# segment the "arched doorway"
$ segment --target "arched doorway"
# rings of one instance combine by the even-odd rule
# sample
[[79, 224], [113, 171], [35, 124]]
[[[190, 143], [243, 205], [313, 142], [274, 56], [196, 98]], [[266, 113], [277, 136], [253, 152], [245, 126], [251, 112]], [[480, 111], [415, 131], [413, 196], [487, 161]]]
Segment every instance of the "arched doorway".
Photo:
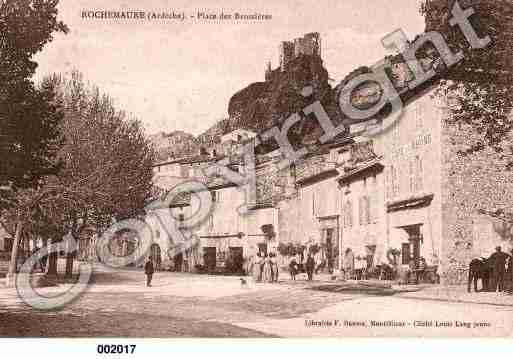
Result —
[[152, 259], [154, 266], [155, 270], [159, 271], [161, 268], [162, 259], [160, 246], [155, 243], [151, 245], [150, 250], [150, 255]]

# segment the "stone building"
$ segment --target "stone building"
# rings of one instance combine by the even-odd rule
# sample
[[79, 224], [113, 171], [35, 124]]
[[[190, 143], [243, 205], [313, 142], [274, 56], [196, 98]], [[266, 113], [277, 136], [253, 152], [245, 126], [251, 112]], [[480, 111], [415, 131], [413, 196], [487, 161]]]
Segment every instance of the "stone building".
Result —
[[[165, 173], [167, 183], [163, 187], [167, 189], [185, 179], [195, 178], [205, 182], [216, 203], [210, 218], [195, 231], [202, 242], [186, 258], [189, 270], [198, 265], [214, 267], [223, 266], [230, 255], [246, 258], [258, 252], [277, 251], [280, 244], [301, 244], [306, 249], [318, 246], [317, 261], [334, 270], [340, 267], [343, 253], [348, 247], [370, 267], [389, 262], [391, 249], [399, 253], [399, 265], [406, 266], [412, 260], [417, 263], [423, 257], [429, 266], [436, 266], [442, 282], [452, 282], [464, 279], [453, 275], [462, 271], [473, 257], [490, 255], [497, 244], [510, 251], [513, 240], [513, 186], [507, 170], [508, 156], [482, 145], [472, 128], [448, 123], [449, 113], [447, 100], [436, 93], [436, 83], [408, 95], [400, 119], [390, 128], [370, 138], [341, 137], [323, 145], [312, 145], [306, 157], [289, 168], [278, 170], [280, 155], [277, 151], [257, 157], [257, 201], [251, 214], [244, 216], [236, 211], [244, 201], [244, 194], [233, 184], [210, 178], [201, 178], [200, 166], [220, 159], [209, 154], [155, 166], [156, 178]], [[411, 77], [404, 64], [394, 64], [395, 84], [399, 89], [406, 87]], [[236, 132], [223, 136], [222, 146], [236, 149], [240, 142], [253, 138]], [[243, 168], [244, 164], [231, 151], [228, 157], [232, 168]], [[364, 102], [373, 100], [375, 93], [364, 87], [365, 92], [358, 99]], [[194, 208], [193, 204], [185, 202], [176, 207], [175, 211], [187, 212]], [[436, 66], [436, 62], [423, 61], [423, 66]], [[289, 258], [281, 258], [280, 262], [284, 265]], [[476, 145], [480, 151], [471, 151]]]
[[12, 239], [10, 235], [6, 232], [4, 228], [0, 225], [0, 252], [3, 256], [8, 255], [12, 247]]
[[400, 251], [400, 264], [407, 266], [411, 259], [418, 261], [420, 257], [424, 257], [429, 265], [441, 265], [442, 251], [442, 168], [441, 125], [445, 110], [428, 92], [419, 96], [404, 108], [402, 116], [391, 129], [384, 131], [367, 142], [354, 144], [350, 150], [338, 180], [340, 187], [342, 207], [342, 241], [344, 248], [351, 248], [356, 255], [367, 259], [368, 266], [388, 263], [387, 252], [392, 249]]
[[388, 263], [387, 253], [391, 248], [400, 251], [399, 264], [407, 266], [410, 260], [417, 262], [422, 256], [429, 265], [437, 266], [442, 281], [451, 282], [465, 280], [454, 274], [463, 272], [472, 258], [490, 255], [498, 244], [510, 251], [513, 237], [511, 218], [513, 194], [513, 185], [506, 170], [507, 158], [488, 147], [476, 152], [466, 153], [480, 137], [469, 127], [448, 124], [449, 113], [446, 99], [435, 94], [435, 88], [431, 87], [410, 99], [403, 110], [403, 114], [393, 127], [370, 139], [365, 145], [369, 150], [369, 157], [351, 150], [338, 180], [341, 191], [341, 241], [344, 248], [351, 248], [359, 255], [369, 259], [369, 264]]
[[279, 48], [279, 54], [280, 68], [284, 72], [289, 62], [298, 57], [302, 55], [317, 56], [321, 57], [321, 38], [319, 33], [314, 32], [312, 33], [306, 33], [303, 37], [299, 37], [291, 41], [282, 41]]
[[[312, 149], [307, 157], [290, 168], [278, 170], [279, 153], [275, 152], [257, 158], [257, 202], [250, 215], [241, 215], [236, 211], [244, 201], [244, 193], [232, 183], [206, 183], [216, 203], [210, 218], [196, 231], [202, 243], [187, 258], [189, 269], [197, 265], [223, 266], [229, 255], [241, 255], [245, 258], [259, 252], [277, 251], [278, 244], [297, 243], [309, 247], [317, 244], [321, 249], [316, 260], [336, 270], [339, 266], [344, 249], [350, 248], [371, 266], [389, 262], [386, 253], [392, 249], [400, 251], [399, 264], [405, 266], [423, 256], [428, 265], [437, 266], [442, 281], [451, 281], [451, 274], [467, 266], [470, 259], [477, 256], [488, 256], [497, 244], [509, 251], [513, 237], [512, 213], [513, 187], [508, 177], [504, 156], [487, 149], [469, 154], [465, 152], [472, 140], [472, 129], [447, 124], [448, 109], [444, 100], [434, 94], [435, 88], [430, 88], [418, 94], [406, 104], [401, 118], [391, 129], [364, 141], [349, 139], [335, 141]], [[182, 161], [174, 164], [176, 179], [193, 178], [200, 164], [214, 159], [206, 158], [199, 162]], [[176, 211], [188, 211], [190, 202], [177, 207]], [[285, 264], [287, 259], [282, 257], [281, 263]]]
[[[206, 178], [201, 168], [224, 158], [205, 155], [157, 164], [154, 169], [155, 174], [154, 183], [165, 191], [169, 191], [175, 186], [190, 180], [200, 181], [207, 187], [213, 203], [213, 207], [206, 219], [192, 229], [200, 242], [184, 251], [174, 251], [173, 241], [162, 224], [155, 216], [149, 215], [146, 220], [152, 228], [156, 249], [152, 252], [160, 256], [163, 264], [168, 265], [179, 271], [193, 271], [201, 267], [213, 271], [217, 268], [224, 267], [229, 260], [236, 260], [237, 270], [242, 270], [243, 259], [261, 252], [267, 253], [276, 251], [277, 245], [275, 231], [277, 227], [277, 213], [272, 197], [279, 189], [276, 182], [269, 179], [277, 177], [271, 173], [277, 169], [276, 165], [277, 159], [273, 159], [271, 154], [266, 154], [257, 165], [257, 202], [251, 204], [251, 210], [244, 214], [239, 211], [240, 207], [245, 204], [245, 193], [236, 185], [221, 177]], [[240, 170], [244, 163], [235, 155], [235, 149], [256, 136], [250, 131], [238, 130], [223, 136], [221, 145], [227, 144], [233, 148], [232, 156], [225, 156], [229, 161], [228, 166], [234, 170]], [[171, 212], [174, 218], [181, 222], [185, 221], [197, 210], [198, 204], [193, 196], [171, 204]]]

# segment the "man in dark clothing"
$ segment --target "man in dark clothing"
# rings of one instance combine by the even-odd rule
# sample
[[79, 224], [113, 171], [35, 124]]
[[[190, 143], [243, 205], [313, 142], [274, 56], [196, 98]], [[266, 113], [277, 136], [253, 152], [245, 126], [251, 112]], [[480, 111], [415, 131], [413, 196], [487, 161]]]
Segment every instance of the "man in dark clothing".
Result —
[[306, 271], [308, 276], [308, 280], [311, 281], [313, 278], [313, 274], [315, 266], [315, 262], [311, 254], [309, 254], [306, 263]]
[[506, 273], [505, 278], [505, 286], [504, 290], [511, 294], [513, 293], [513, 249], [512, 249], [509, 256], [508, 257]]
[[149, 257], [145, 265], [145, 273], [147, 278], [146, 282], [146, 286], [148, 287], [152, 287], [151, 286], [152, 277], [154, 272], [154, 267], [152, 259], [152, 257]]
[[505, 270], [506, 262], [508, 258], [508, 255], [502, 251], [500, 246], [498, 246], [495, 253], [491, 256], [489, 260], [493, 263], [493, 284], [492, 291], [497, 291], [495, 290], [503, 291], [504, 287]]
[[293, 257], [289, 264], [289, 268], [291, 279], [295, 281], [296, 279], [296, 275], [298, 270], [298, 266], [296, 261]]
[[48, 257], [46, 254], [45, 255], [41, 257], [40, 261], [40, 265], [42, 273], [44, 273], [46, 272], [46, 268]]

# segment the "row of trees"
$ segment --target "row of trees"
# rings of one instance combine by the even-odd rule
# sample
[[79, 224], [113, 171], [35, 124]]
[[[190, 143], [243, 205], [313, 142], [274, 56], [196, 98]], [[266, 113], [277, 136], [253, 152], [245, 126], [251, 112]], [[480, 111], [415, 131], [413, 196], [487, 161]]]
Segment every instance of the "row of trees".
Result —
[[[15, 273], [18, 247], [22, 238], [39, 238], [51, 243], [59, 241], [68, 233], [78, 240], [87, 229], [101, 233], [112, 221], [138, 215], [142, 210], [151, 190], [152, 169], [155, 153], [139, 121], [118, 110], [109, 96], [101, 93], [97, 87], [87, 84], [79, 72], [74, 72], [69, 76], [54, 75], [47, 77], [37, 86], [31, 81], [36, 65], [30, 58], [52, 39], [53, 32], [67, 32], [66, 26], [57, 20], [57, 0], [8, 0], [0, 5], [0, 159], [0, 223], [14, 238], [9, 275]], [[57, 252], [49, 256], [48, 275], [57, 275]], [[66, 275], [72, 275], [74, 252], [67, 256]]]

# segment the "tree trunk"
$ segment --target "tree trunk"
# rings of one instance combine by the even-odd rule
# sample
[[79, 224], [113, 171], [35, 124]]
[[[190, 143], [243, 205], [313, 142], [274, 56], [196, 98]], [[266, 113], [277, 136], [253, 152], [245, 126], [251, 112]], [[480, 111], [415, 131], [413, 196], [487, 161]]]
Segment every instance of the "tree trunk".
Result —
[[7, 275], [6, 276], [6, 285], [11, 287], [14, 283], [14, 278], [17, 271], [17, 266], [18, 250], [20, 243], [23, 224], [21, 220], [19, 220], [16, 225], [15, 237], [14, 237], [11, 255], [11, 258]]
[[67, 253], [66, 260], [66, 265], [65, 278], [69, 279], [72, 278], [73, 270], [73, 266], [75, 254], [76, 252], [74, 251], [72, 252]]
[[47, 276], [57, 276], [57, 264], [58, 254], [57, 252], [53, 252], [49, 254], [48, 259], [48, 265]]

